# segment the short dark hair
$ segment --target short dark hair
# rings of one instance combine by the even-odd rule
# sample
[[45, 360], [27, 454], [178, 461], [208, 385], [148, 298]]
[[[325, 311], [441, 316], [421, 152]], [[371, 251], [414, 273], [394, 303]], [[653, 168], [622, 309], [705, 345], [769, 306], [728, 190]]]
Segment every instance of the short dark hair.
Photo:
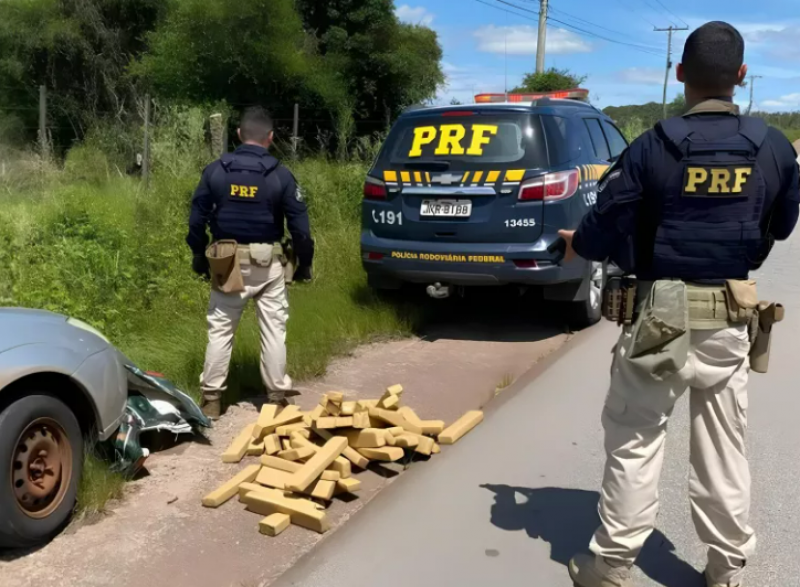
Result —
[[739, 71], [744, 62], [745, 41], [736, 28], [726, 22], [714, 21], [706, 24], [693, 31], [686, 41], [682, 61], [686, 83], [697, 88], [709, 90], [723, 90], [732, 88], [739, 83]]
[[270, 134], [273, 130], [273, 121], [267, 110], [259, 106], [256, 106], [245, 109], [242, 115], [239, 127], [242, 141], [254, 141], [260, 143], [266, 142]]

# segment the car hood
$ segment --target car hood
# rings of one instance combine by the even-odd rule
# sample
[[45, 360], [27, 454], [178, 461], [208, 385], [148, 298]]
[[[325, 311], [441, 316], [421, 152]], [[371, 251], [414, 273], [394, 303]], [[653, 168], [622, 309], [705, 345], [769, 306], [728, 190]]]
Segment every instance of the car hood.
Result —
[[66, 316], [46, 311], [20, 308], [0, 308], [0, 353], [19, 346], [44, 344], [59, 347], [67, 348], [87, 356], [108, 348], [108, 343], [94, 334], [70, 324]]

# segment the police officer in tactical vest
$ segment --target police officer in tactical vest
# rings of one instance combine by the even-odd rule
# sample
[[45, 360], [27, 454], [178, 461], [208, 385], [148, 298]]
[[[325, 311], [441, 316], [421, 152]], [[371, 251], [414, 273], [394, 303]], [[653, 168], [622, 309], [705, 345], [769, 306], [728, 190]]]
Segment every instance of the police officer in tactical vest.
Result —
[[631, 587], [630, 569], [654, 527], [658, 508], [658, 486], [668, 422], [677, 399], [690, 389], [691, 431], [690, 501], [696, 531], [709, 550], [705, 576], [709, 587], [742, 586], [743, 572], [757, 541], [749, 524], [750, 476], [745, 450], [748, 374], [766, 361], [755, 349], [768, 349], [769, 326], [783, 313], [779, 305], [760, 301], [748, 273], [763, 264], [775, 240], [787, 239], [796, 225], [800, 200], [796, 155], [787, 138], [760, 119], [741, 116], [731, 97], [746, 77], [743, 38], [735, 28], [723, 22], [710, 22], [690, 34], [676, 75], [685, 85], [688, 113], [663, 121], [632, 143], [601, 180], [597, 202], [576, 231], [560, 231], [567, 244], [566, 260], [576, 255], [595, 261], [612, 260], [630, 277], [606, 288], [604, 314], [625, 326], [614, 353], [610, 386], [602, 416], [607, 457], [599, 507], [601, 524], [589, 545], [593, 555], [576, 555], [569, 563], [570, 576], [579, 587]]
[[[286, 323], [289, 316], [285, 282], [310, 280], [314, 246], [305, 202], [293, 175], [267, 152], [273, 140], [273, 122], [265, 110], [254, 106], [243, 113], [238, 133], [242, 144], [234, 153], [224, 155], [205, 169], [193, 198], [187, 241], [194, 255], [193, 270], [200, 275], [210, 277], [212, 289], [207, 317], [209, 340], [201, 382], [203, 393], [203, 410], [209, 417], [218, 418], [221, 412], [221, 399], [226, 387], [234, 335], [247, 301], [254, 300], [261, 336], [261, 374], [270, 402], [285, 403], [293, 382], [286, 373]], [[291, 243], [284, 241], [284, 218], [292, 238]], [[206, 227], [210, 227], [212, 242], [210, 247]]]

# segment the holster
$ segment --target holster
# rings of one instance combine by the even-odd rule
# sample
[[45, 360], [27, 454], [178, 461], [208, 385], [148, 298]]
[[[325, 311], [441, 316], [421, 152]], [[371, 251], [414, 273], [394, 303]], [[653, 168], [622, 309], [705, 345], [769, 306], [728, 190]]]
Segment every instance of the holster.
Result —
[[755, 331], [755, 339], [752, 345], [750, 353], [750, 360], [751, 368], [754, 372], [763, 374], [768, 372], [770, 354], [771, 350], [771, 337], [773, 324], [782, 321], [785, 316], [785, 309], [780, 303], [760, 302], [752, 324]]
[[231, 240], [220, 240], [210, 245], [205, 252], [209, 263], [212, 289], [227, 294], [244, 292], [243, 278], [238, 257], [238, 242]]
[[292, 239], [288, 237], [285, 237], [278, 246], [281, 248], [281, 252], [278, 258], [279, 258], [284, 268], [284, 279], [286, 284], [292, 283], [296, 266], [296, 256]]

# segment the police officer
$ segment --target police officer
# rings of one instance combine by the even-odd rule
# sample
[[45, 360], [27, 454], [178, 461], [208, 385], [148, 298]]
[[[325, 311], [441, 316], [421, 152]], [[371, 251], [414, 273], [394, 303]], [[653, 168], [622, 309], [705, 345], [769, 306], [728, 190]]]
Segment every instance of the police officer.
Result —
[[[741, 586], [744, 567], [755, 548], [754, 530], [749, 526], [750, 478], [745, 446], [750, 341], [747, 324], [737, 319], [735, 290], [756, 293], [747, 275], [764, 261], [774, 241], [788, 238], [796, 225], [800, 200], [796, 154], [786, 137], [759, 119], [741, 116], [732, 99], [735, 87], [746, 78], [743, 38], [735, 28], [723, 22], [710, 22], [690, 34], [676, 75], [685, 85], [688, 112], [681, 117], [665, 120], [633, 142], [601, 181], [597, 203], [575, 231], [560, 231], [567, 244], [567, 259], [577, 255], [597, 262], [609, 258], [639, 281], [639, 319], [624, 330], [615, 350], [610, 388], [602, 415], [607, 457], [599, 507], [601, 523], [589, 546], [594, 555], [576, 555], [570, 562], [569, 573], [579, 587], [630, 587], [629, 571], [654, 526], [658, 509], [658, 486], [668, 420], [679, 397], [690, 388], [691, 432], [690, 498], [695, 529], [709, 550], [705, 577], [709, 587]], [[684, 333], [670, 321], [670, 311], [688, 307]], [[648, 346], [647, 336], [664, 337], [657, 347]], [[661, 292], [686, 292], [685, 302]], [[655, 328], [645, 333], [642, 320]]]
[[261, 337], [261, 374], [270, 403], [285, 403], [285, 393], [292, 389], [292, 381], [286, 373], [286, 353], [285, 340], [288, 311], [284, 269], [285, 259], [276, 245], [283, 239], [285, 217], [297, 258], [296, 281], [310, 280], [314, 246], [305, 202], [293, 175], [268, 152], [273, 140], [273, 121], [264, 109], [254, 106], [243, 113], [238, 134], [242, 144], [234, 153], [224, 155], [205, 169], [193, 198], [187, 241], [193, 253], [193, 270], [201, 276], [208, 276], [210, 266], [205, 252], [209, 242], [206, 229], [209, 226], [213, 241], [232, 240], [238, 244], [238, 262], [242, 278], [241, 292], [224, 293], [217, 288], [212, 289], [207, 317], [209, 340], [201, 382], [203, 393], [203, 410], [209, 417], [218, 418], [221, 412], [221, 397], [226, 388], [234, 335], [247, 300], [254, 299]]

